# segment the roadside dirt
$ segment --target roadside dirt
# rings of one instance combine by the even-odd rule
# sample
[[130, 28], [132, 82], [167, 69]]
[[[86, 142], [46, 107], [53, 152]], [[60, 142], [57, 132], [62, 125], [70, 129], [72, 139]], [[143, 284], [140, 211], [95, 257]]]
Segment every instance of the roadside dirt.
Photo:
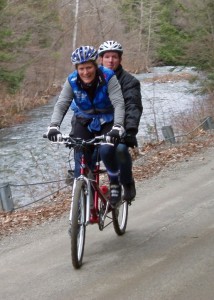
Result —
[[[197, 153], [202, 152], [209, 147], [214, 147], [214, 135], [210, 132], [204, 132], [202, 131], [195, 139], [180, 143], [172, 144], [162, 142], [154, 144], [150, 143], [145, 145], [139, 149], [139, 151], [132, 152], [133, 162], [133, 171], [136, 182], [140, 182], [145, 181], [176, 163], [184, 161], [188, 162], [189, 158]], [[27, 209], [22, 209], [7, 213], [5, 212], [0, 212], [0, 239], [6, 236], [31, 228], [45, 222], [50, 222], [58, 218], [58, 219], [69, 210], [70, 204], [70, 193], [60, 193], [56, 196], [43, 203], [33, 205]]]

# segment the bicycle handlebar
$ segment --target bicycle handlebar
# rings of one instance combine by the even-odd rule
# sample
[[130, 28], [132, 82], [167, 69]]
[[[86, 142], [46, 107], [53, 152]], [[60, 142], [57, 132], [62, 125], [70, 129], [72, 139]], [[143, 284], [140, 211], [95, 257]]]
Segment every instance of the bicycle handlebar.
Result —
[[[70, 147], [80, 146], [89, 145], [93, 145], [106, 144], [114, 146], [115, 145], [106, 141], [106, 135], [96, 136], [94, 138], [87, 140], [81, 139], [83, 138], [77, 138], [71, 137], [68, 135], [62, 135], [61, 140], [62, 141], [51, 142], [54, 144], [63, 144]], [[47, 138], [47, 134], [43, 134], [43, 138]]]

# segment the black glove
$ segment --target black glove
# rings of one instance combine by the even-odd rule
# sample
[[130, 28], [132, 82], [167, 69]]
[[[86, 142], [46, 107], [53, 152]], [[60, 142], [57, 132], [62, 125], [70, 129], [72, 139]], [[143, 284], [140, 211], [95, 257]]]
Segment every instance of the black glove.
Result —
[[48, 128], [47, 135], [48, 139], [53, 142], [61, 141], [62, 135], [60, 131], [58, 126], [49, 126]]
[[122, 136], [125, 132], [124, 128], [123, 127], [123, 126], [116, 124], [112, 127], [111, 132], [107, 133], [106, 140], [108, 143], [119, 143], [120, 140]]
[[138, 144], [137, 139], [135, 134], [128, 133], [127, 132], [123, 138], [124, 139], [124, 143], [125, 143], [127, 147], [132, 147], [130, 148], [138, 147]]

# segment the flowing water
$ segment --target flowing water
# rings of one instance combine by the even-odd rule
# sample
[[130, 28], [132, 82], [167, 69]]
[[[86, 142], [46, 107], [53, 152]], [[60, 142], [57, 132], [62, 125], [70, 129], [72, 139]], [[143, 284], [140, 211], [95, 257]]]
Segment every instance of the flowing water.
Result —
[[[55, 190], [62, 186], [67, 172], [69, 150], [62, 146], [51, 145], [48, 141], [42, 137], [47, 128], [57, 97], [55, 97], [46, 105], [33, 110], [27, 114], [29, 121], [13, 127], [0, 130], [0, 186], [6, 183], [10, 183], [12, 191], [13, 202], [22, 205], [34, 201]], [[170, 71], [170, 67], [162, 67], [160, 68], [154, 68], [151, 73], [134, 75], [141, 81], [141, 88], [144, 111], [141, 119], [138, 137], [139, 141], [142, 137], [146, 140], [150, 139], [153, 131], [152, 130], [156, 123], [161, 140], [161, 127], [169, 124], [170, 117], [192, 108], [193, 102], [199, 100], [189, 91], [192, 87], [187, 80], [159, 82], [145, 82], [144, 78], [154, 78], [155, 76], [168, 74]], [[72, 112], [69, 111], [63, 121], [61, 127], [61, 131], [65, 134], [70, 133], [70, 123]], [[196, 74], [192, 68], [178, 68], [173, 70], [172, 74], [181, 74], [182, 72]], [[41, 185], [36, 183], [51, 181], [58, 181], [60, 182]]]
[[[157, 133], [160, 139], [163, 139], [161, 127], [171, 125], [171, 118], [175, 118], [184, 112], [191, 111], [194, 104], [202, 101], [202, 97], [196, 97], [194, 93], [190, 91], [197, 88], [197, 83], [192, 84], [187, 80], [181, 80], [189, 75], [195, 76], [199, 75], [193, 68], [173, 67], [155, 67], [150, 74], [140, 74], [135, 76], [141, 81], [141, 91], [143, 102], [143, 107], [144, 107], [139, 129], [139, 136], [143, 136], [144, 140], [158, 139], [157, 138], [154, 128], [157, 127]], [[176, 132], [176, 128], [174, 128], [175, 134], [180, 134], [180, 132]], [[161, 80], [154, 80], [158, 77]], [[161, 78], [166, 78], [162, 82]], [[146, 80], [144, 79], [150, 79], [150, 81]]]

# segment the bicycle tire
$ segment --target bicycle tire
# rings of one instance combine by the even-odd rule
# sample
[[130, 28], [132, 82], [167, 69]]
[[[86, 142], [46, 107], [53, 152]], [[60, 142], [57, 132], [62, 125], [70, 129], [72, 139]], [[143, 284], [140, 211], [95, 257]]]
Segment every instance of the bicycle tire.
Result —
[[80, 180], [76, 182], [76, 186], [74, 191], [73, 202], [72, 214], [71, 231], [71, 255], [73, 267], [78, 270], [82, 265], [83, 258], [84, 252], [85, 241], [86, 231], [86, 203], [85, 186], [85, 182]]
[[128, 219], [128, 203], [127, 201], [123, 201], [121, 204], [112, 210], [112, 219], [115, 232], [120, 236], [124, 234], [125, 233]]

